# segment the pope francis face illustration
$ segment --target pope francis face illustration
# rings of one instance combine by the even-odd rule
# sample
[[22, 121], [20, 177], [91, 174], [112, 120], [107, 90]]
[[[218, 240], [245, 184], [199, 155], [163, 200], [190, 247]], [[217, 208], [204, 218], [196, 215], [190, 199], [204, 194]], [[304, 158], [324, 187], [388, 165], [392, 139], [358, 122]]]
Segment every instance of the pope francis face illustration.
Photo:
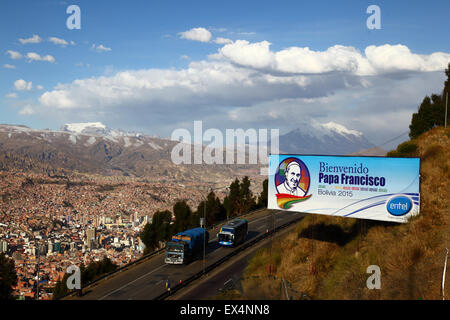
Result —
[[285, 181], [281, 184], [277, 186], [278, 193], [288, 194], [296, 196], [305, 196], [305, 191], [300, 188], [299, 184], [301, 177], [301, 170], [300, 166], [297, 162], [293, 161], [287, 165], [285, 173]]

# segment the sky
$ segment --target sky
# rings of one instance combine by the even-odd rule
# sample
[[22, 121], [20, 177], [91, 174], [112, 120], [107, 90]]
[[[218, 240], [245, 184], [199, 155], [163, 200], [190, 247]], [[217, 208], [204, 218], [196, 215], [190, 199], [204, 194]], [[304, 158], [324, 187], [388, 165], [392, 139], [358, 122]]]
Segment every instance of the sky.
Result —
[[[282, 134], [311, 122], [323, 124], [332, 122], [363, 133], [370, 142], [379, 145], [408, 131], [411, 118], [425, 96], [441, 92], [445, 78], [444, 71], [450, 61], [450, 42], [448, 38], [450, 1], [425, 1], [298, 1], [115, 1], [93, 0], [87, 1], [1, 0], [0, 8], [0, 123], [20, 124], [39, 129], [58, 129], [66, 123], [99, 121], [112, 128], [135, 131], [167, 137], [177, 128], [192, 130], [194, 120], [203, 120], [203, 129], [278, 128]], [[366, 22], [373, 12], [367, 13], [369, 5], [377, 5], [380, 10], [380, 29], [369, 29]], [[80, 8], [80, 29], [69, 29], [66, 24], [74, 12], [67, 10], [72, 4]], [[382, 146], [388, 148], [400, 143], [401, 139]]]

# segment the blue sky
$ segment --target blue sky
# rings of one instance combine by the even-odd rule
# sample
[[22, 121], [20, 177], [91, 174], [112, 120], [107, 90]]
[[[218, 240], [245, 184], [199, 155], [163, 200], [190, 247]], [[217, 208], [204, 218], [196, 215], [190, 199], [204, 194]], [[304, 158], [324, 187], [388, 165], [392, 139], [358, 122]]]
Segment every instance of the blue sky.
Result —
[[[282, 133], [301, 125], [301, 121], [334, 122], [362, 132], [374, 143], [380, 143], [407, 130], [411, 116], [425, 95], [442, 91], [445, 65], [449, 62], [450, 44], [448, 40], [450, 2], [446, 1], [148, 1], [40, 1], [3, 0], [0, 5], [0, 123], [24, 124], [34, 128], [58, 128], [66, 122], [100, 121], [109, 126], [167, 136], [176, 128], [192, 126], [193, 120], [204, 120], [204, 127], [229, 128], [279, 128]], [[70, 30], [66, 28], [67, 8], [72, 3], [81, 8], [81, 30]], [[381, 30], [368, 30], [366, 8], [373, 3], [381, 8]], [[31, 39], [36, 34], [42, 41], [22, 43], [19, 39]], [[48, 40], [52, 37], [66, 41], [66, 45], [56, 44]], [[206, 33], [208, 41], [199, 41], [197, 35]], [[223, 38], [225, 42], [216, 43], [217, 38]]]

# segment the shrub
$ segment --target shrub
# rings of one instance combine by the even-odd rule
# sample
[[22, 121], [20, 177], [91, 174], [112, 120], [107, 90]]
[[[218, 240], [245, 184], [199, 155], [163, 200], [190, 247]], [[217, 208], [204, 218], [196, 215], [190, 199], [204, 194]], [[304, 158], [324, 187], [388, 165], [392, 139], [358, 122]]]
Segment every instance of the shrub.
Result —
[[397, 147], [397, 151], [400, 157], [401, 156], [416, 156], [418, 147], [417, 144], [411, 141], [408, 141], [401, 144]]

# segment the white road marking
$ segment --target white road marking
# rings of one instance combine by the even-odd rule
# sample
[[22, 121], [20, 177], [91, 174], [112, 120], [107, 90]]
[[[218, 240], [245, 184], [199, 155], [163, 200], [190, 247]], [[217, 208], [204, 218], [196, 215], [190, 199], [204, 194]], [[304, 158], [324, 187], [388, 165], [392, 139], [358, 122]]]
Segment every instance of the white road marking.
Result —
[[[147, 276], [164, 267], [168, 265], [164, 264], [163, 265], [147, 273], [136, 279], [105, 295], [100, 298], [99, 300], [102, 300], [107, 297], [124, 288], [141, 279]], [[256, 220], [249, 221], [249, 224], [251, 224], [261, 220], [269, 218], [267, 217], [269, 216], [264, 216]], [[258, 230], [262, 228], [263, 228], [267, 227], [265, 226], [264, 225], [256, 229]], [[279, 211], [275, 213], [274, 213], [275, 215], [283, 211]], [[157, 282], [156, 285], [163, 281], [162, 279], [161, 281]], [[222, 249], [222, 247], [221, 247], [216, 250], [216, 251]], [[210, 242], [214, 242], [214, 240], [212, 241], [208, 241]]]
[[[132, 293], [131, 291], [132, 297], [136, 296], [142, 292], [143, 291], [148, 289], [150, 287], [144, 286], [142, 286], [139, 291], [139, 288], [138, 290], [134, 290]], [[159, 286], [158, 285], [164, 282], [164, 280], [161, 280], [157, 282], [153, 285], [155, 286]]]
[[137, 281], [149, 275], [162, 268], [166, 266], [165, 264], [149, 272], [134, 280], [113, 291], [100, 298], [99, 300], [101, 300], [124, 288]]

